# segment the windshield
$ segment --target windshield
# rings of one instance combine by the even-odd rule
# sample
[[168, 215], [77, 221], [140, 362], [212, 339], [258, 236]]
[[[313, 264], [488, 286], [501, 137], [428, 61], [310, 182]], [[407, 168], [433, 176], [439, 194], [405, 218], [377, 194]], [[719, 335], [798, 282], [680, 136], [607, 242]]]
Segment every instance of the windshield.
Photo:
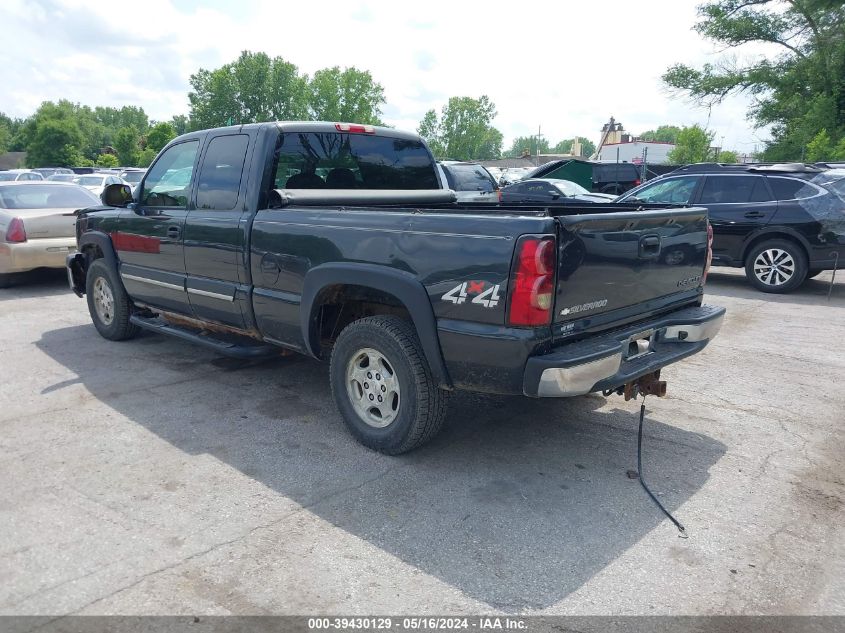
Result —
[[72, 174], [58, 173], [49, 177], [48, 180], [54, 181], [67, 182], [73, 182], [76, 177]]
[[0, 172], [0, 181], [14, 181], [16, 178], [16, 174], [7, 172]]
[[571, 196], [589, 194], [590, 192], [578, 184], [571, 181], [563, 180], [552, 180], [552, 182], [557, 189], [567, 196]]
[[683, 176], [654, 182], [634, 190], [622, 198], [618, 199], [619, 202], [629, 201], [636, 202], [675, 204], [688, 204], [697, 186], [699, 178], [694, 176]]
[[144, 172], [138, 171], [130, 171], [128, 172], [124, 172], [121, 176], [126, 182], [131, 183], [139, 183], [144, 176]]
[[93, 194], [87, 190], [77, 186], [17, 184], [0, 187], [0, 207], [7, 209], [38, 209], [61, 208], [80, 208], [98, 204], [100, 200]]
[[452, 189], [456, 191], [492, 191], [496, 189], [496, 184], [488, 172], [480, 165], [466, 164], [467, 165], [453, 164], [444, 166], [451, 181]]
[[99, 186], [103, 184], [104, 176], [82, 176], [75, 180], [78, 184], [82, 186]]

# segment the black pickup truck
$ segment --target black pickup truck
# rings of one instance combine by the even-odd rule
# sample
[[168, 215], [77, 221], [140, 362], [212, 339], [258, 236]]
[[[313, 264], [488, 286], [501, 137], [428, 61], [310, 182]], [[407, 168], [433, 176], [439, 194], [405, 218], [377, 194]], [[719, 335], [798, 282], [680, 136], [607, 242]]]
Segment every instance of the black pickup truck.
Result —
[[87, 295], [89, 311], [99, 333], [112, 341], [131, 338], [142, 328], [191, 340], [230, 355], [248, 357], [290, 350], [329, 361], [331, 390], [344, 420], [357, 439], [370, 448], [393, 454], [408, 451], [433, 437], [444, 421], [446, 392], [456, 389], [534, 397], [568, 397], [595, 391], [629, 393], [663, 367], [701, 350], [720, 328], [725, 309], [701, 304], [710, 255], [707, 214], [702, 208], [674, 209], [595, 204], [544, 207], [455, 202], [454, 192], [441, 189], [432, 154], [418, 136], [384, 128], [348, 124], [280, 122], [238, 126], [190, 133], [175, 139], [162, 150], [134, 192], [124, 185], [109, 186], [101, 197], [105, 205], [77, 212], [78, 253], [68, 257], [69, 282], [76, 295]]

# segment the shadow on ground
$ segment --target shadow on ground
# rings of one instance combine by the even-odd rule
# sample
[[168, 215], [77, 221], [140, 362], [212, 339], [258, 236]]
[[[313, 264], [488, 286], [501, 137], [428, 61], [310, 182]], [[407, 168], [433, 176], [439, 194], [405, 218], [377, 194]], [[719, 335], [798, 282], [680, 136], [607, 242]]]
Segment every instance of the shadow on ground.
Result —
[[72, 293], [69, 288], [67, 275], [64, 269], [48, 269], [44, 268], [22, 273], [14, 274], [12, 286], [0, 289], [0, 302], [11, 300], [67, 293]]
[[[506, 610], [547, 607], [574, 591], [665, 520], [627, 471], [636, 467], [636, 406], [617, 401], [619, 408], [604, 408], [605, 398], [596, 395], [561, 401], [458, 394], [452, 398], [447, 428], [432, 443], [408, 455], [392, 458], [368, 451], [348, 436], [331, 400], [326, 365], [299, 356], [260, 362], [230, 361], [168, 337], [147, 335], [123, 344], [101, 340], [91, 325], [47, 331], [37, 345], [40, 350], [74, 372], [99, 400], [188, 454], [209, 454], [303, 506], [321, 518], [491, 606]], [[671, 420], [646, 418], [645, 468], [650, 482], [670, 509], [676, 510], [706, 483], [709, 469], [724, 455], [726, 446], [711, 438], [672, 427]]]

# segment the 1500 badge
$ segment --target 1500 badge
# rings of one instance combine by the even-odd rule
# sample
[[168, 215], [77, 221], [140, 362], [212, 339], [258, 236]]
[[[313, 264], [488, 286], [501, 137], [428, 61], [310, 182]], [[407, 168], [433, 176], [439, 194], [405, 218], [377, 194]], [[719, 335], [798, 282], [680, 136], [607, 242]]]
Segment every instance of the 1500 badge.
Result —
[[451, 302], [457, 305], [463, 304], [472, 295], [471, 303], [480, 305], [486, 308], [492, 308], [498, 305], [500, 298], [499, 292], [500, 284], [491, 285], [484, 281], [468, 281], [459, 284], [441, 296], [441, 300]]

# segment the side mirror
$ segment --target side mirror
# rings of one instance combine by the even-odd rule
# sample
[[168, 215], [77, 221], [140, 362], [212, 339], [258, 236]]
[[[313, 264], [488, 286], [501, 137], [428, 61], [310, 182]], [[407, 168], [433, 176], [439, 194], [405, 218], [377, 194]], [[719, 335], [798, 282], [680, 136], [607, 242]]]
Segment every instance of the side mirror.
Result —
[[555, 200], [559, 199], [561, 194], [560, 193], [555, 191], [551, 191], [550, 194], [552, 199]]
[[118, 207], [125, 207], [133, 200], [131, 188], [125, 184], [111, 184], [106, 186], [100, 196], [102, 203], [107, 206]]

